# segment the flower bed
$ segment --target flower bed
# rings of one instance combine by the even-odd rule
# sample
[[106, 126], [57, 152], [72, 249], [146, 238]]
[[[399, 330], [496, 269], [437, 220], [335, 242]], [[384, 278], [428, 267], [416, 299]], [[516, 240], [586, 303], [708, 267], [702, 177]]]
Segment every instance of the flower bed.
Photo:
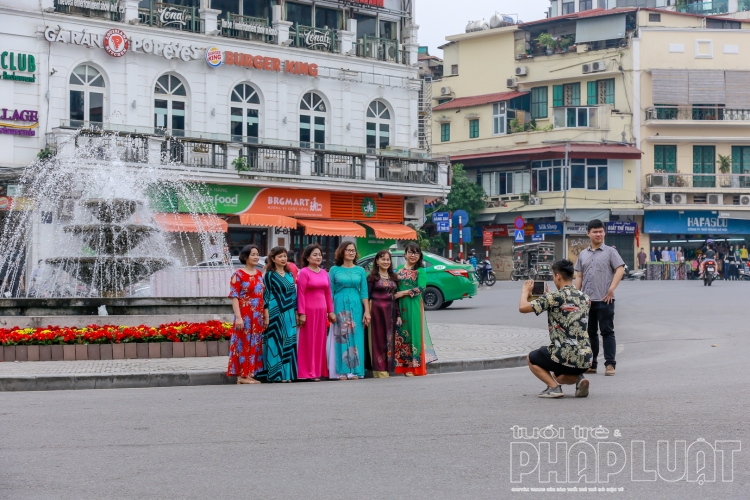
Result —
[[140, 326], [91, 325], [83, 328], [49, 326], [45, 328], [20, 328], [0, 329], [0, 361], [54, 361], [132, 359], [145, 358], [168, 358], [226, 356], [229, 350], [228, 344], [233, 330], [233, 324], [217, 321], [200, 323], [183, 322], [163, 324], [156, 327]]

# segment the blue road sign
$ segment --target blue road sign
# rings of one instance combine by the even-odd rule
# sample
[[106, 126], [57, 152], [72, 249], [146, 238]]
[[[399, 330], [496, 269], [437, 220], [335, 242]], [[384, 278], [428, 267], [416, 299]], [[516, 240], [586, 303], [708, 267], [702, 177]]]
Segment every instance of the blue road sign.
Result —
[[467, 227], [469, 218], [467, 212], [463, 210], [456, 210], [452, 215], [453, 226], [458, 228], [459, 222], [459, 216], [463, 225]]
[[534, 242], [540, 242], [544, 241], [544, 234], [535, 234], [531, 236], [531, 241]]
[[450, 232], [450, 228], [449, 221], [447, 220], [445, 221], [438, 221], [436, 222], [436, 226], [437, 232], [443, 233], [447, 233]]
[[448, 223], [450, 219], [450, 213], [448, 212], [434, 212], [432, 215], [432, 222], [436, 224], [441, 223], [443, 222]]
[[524, 243], [525, 239], [525, 231], [522, 229], [516, 229], [515, 232], [515, 243]]

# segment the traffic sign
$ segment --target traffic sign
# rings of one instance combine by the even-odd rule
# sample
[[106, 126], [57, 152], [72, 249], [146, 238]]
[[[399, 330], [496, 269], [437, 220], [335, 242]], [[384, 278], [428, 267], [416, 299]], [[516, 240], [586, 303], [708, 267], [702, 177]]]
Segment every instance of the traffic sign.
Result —
[[493, 242], [493, 237], [494, 235], [492, 231], [483, 231], [483, 246], [487, 247], [492, 246]]
[[514, 226], [516, 230], [523, 230], [525, 225], [524, 219], [520, 216], [516, 218], [514, 222]]
[[459, 217], [461, 222], [464, 226], [468, 225], [469, 218], [468, 213], [464, 210], [457, 210], [452, 213], [452, 221], [455, 228], [459, 225]]
[[531, 241], [534, 242], [540, 242], [544, 241], [544, 234], [535, 234], [531, 236]]
[[448, 223], [450, 219], [450, 213], [448, 212], [434, 212], [432, 215], [432, 219], [433, 223], [437, 224], [443, 222]]
[[450, 225], [448, 220], [444, 221], [437, 221], [436, 224], [436, 228], [437, 232], [442, 233], [446, 233], [450, 232]]
[[516, 229], [515, 232], [515, 243], [524, 243], [525, 239], [524, 229]]

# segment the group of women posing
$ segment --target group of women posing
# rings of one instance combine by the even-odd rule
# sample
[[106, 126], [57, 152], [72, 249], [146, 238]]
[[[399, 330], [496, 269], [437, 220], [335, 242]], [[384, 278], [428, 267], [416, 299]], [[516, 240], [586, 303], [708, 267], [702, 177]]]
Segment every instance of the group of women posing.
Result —
[[377, 379], [391, 374], [426, 375], [426, 365], [436, 359], [425, 319], [422, 297], [426, 282], [421, 249], [413, 242], [405, 247], [406, 264], [396, 274], [393, 270], [391, 256], [387, 250], [378, 251], [370, 275], [356, 265], [358, 256], [355, 243], [345, 242], [337, 248], [334, 258], [335, 266], [328, 272], [321, 268], [323, 254], [320, 244], [306, 246], [301, 259], [301, 270], [288, 261], [287, 251], [282, 247], [274, 247], [268, 256], [264, 272], [256, 268], [261, 254], [257, 245], [247, 245], [238, 256], [245, 267], [236, 271], [230, 283], [235, 322], [235, 328], [231, 340], [227, 376], [238, 376], [238, 384], [253, 384], [262, 380], [272, 382], [289, 382], [300, 379], [318, 381], [324, 378], [344, 380], [363, 378], [368, 368]]

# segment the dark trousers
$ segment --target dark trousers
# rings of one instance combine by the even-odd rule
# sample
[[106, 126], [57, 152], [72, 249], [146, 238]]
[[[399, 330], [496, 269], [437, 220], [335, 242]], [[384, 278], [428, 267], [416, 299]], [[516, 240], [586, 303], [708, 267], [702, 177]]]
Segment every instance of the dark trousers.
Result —
[[605, 366], [615, 366], [616, 344], [614, 328], [615, 300], [608, 304], [602, 301], [592, 301], [590, 310], [588, 326], [588, 331], [593, 355], [592, 368], [596, 368], [600, 348], [598, 332], [601, 332], [605, 362]]

